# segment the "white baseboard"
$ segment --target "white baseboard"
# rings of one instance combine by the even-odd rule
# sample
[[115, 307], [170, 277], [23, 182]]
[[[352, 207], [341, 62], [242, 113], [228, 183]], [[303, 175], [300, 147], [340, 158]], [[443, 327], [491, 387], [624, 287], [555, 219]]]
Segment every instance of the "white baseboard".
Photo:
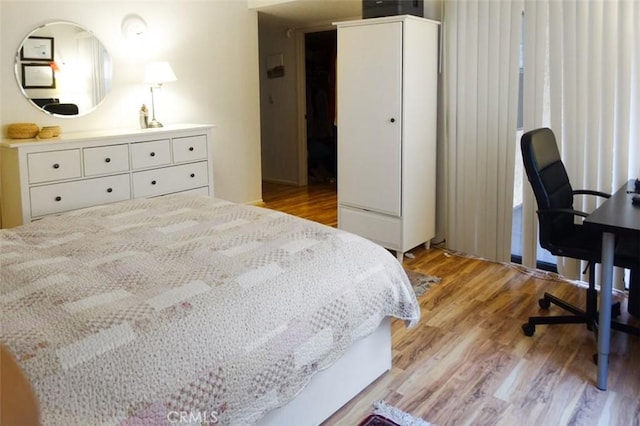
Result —
[[271, 183], [288, 185], [293, 186], [305, 186], [303, 185], [302, 185], [296, 181], [287, 180], [283, 179], [279, 179], [263, 177], [262, 181]]

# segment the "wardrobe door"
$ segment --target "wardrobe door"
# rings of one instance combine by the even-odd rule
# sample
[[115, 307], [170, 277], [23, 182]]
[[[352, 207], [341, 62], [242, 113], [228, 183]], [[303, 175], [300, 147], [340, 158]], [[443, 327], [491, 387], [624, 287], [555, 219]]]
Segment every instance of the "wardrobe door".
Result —
[[338, 28], [337, 82], [338, 92], [337, 103], [338, 125], [338, 200], [340, 204], [397, 216], [401, 216], [401, 179], [402, 79], [402, 22], [389, 22], [370, 25]]

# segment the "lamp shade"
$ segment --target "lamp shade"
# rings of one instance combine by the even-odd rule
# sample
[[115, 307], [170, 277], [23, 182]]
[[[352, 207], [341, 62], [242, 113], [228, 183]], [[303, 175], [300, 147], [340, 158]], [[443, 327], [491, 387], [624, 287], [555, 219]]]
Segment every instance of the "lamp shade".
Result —
[[168, 82], [176, 81], [177, 79], [169, 63], [167, 62], [152, 62], [147, 65], [145, 70], [144, 83], [149, 84], [160, 84]]

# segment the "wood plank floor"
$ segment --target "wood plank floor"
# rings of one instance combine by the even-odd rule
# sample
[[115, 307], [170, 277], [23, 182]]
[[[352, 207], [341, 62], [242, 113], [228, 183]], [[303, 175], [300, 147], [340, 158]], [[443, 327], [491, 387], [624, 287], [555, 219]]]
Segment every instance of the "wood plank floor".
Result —
[[[393, 323], [393, 368], [326, 421], [326, 425], [356, 425], [369, 414], [373, 400], [383, 399], [401, 409], [439, 425], [640, 425], [640, 338], [617, 332], [612, 333], [608, 391], [604, 392], [595, 388], [596, 368], [591, 359], [597, 349], [595, 336], [582, 325], [538, 326], [534, 337], [523, 336], [520, 326], [531, 315], [540, 315], [536, 300], [546, 291], [583, 306], [585, 293], [575, 285], [550, 274], [522, 269], [515, 265], [496, 263], [450, 253], [438, 248], [411, 250], [416, 259], [405, 259], [404, 268], [442, 277], [442, 281], [419, 298], [423, 317], [417, 327], [407, 330], [399, 320]], [[262, 189], [266, 206], [333, 226], [337, 224], [335, 187], [330, 186], [295, 187], [265, 183]], [[623, 314], [620, 319], [638, 325], [638, 321], [628, 318], [623, 300]], [[550, 313], [560, 314], [559, 308], [552, 307]]]

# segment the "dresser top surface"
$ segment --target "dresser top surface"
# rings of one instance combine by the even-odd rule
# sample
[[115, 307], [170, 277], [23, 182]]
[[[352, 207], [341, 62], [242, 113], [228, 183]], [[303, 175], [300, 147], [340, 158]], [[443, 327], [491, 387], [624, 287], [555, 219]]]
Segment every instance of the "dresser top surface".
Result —
[[162, 137], [166, 134], [180, 131], [203, 130], [213, 129], [216, 125], [206, 124], [174, 124], [172, 125], [167, 125], [161, 128], [157, 128], [137, 129], [133, 128], [129, 129], [114, 129], [98, 130], [62, 133], [59, 137], [44, 139], [35, 138], [25, 139], [13, 139], [3, 138], [0, 144], [1, 147], [14, 148], [24, 146], [35, 145], [39, 146], [48, 145], [64, 142], [80, 142], [84, 140], [117, 138], [126, 136], [145, 137], [153, 138]]

